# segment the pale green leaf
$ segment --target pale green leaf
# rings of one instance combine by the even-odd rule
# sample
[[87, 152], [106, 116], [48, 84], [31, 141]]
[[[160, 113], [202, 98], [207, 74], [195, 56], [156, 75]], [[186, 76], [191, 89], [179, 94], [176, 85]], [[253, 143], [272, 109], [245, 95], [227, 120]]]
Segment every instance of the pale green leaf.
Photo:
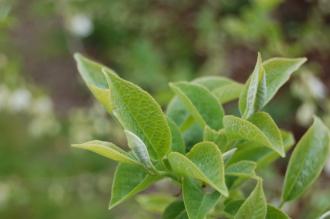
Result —
[[155, 168], [152, 163], [146, 146], [144, 143], [138, 136], [131, 132], [127, 130], [125, 130], [125, 134], [127, 139], [128, 145], [131, 149], [135, 158], [143, 164], [147, 169], [151, 170], [155, 170]]
[[238, 83], [228, 78], [220, 76], [204, 76], [206, 77], [202, 77], [194, 79], [192, 82], [193, 83], [201, 85], [205, 87], [210, 91], [213, 91], [219, 88], [229, 85], [234, 84], [238, 84]]
[[266, 219], [290, 219], [290, 217], [284, 213], [284, 212], [277, 208], [270, 205], [268, 205], [267, 208], [267, 212]]
[[280, 88], [281, 87], [288, 81], [293, 72], [295, 72], [303, 64], [308, 60], [305, 58], [273, 58], [264, 62], [263, 64], [266, 74], [267, 97], [263, 104], [264, 107], [274, 96]]
[[198, 182], [193, 179], [189, 178], [184, 178], [182, 186], [183, 198], [186, 210], [189, 217], [189, 219], [202, 219], [206, 218], [206, 215], [214, 208], [217, 203], [219, 199], [220, 195], [219, 193], [215, 191], [206, 193], [208, 192], [203, 191], [202, 185]]
[[246, 83], [244, 88], [243, 89], [239, 99], [239, 105], [240, 111], [243, 117], [243, 118], [247, 118], [257, 111], [257, 107], [264, 104], [260, 102], [264, 100], [262, 99], [258, 99], [259, 95], [258, 96], [258, 92], [263, 92], [258, 88], [263, 88], [263, 86], [259, 86], [262, 82], [265, 77], [264, 74], [265, 72], [262, 63], [262, 61], [260, 53], [258, 53], [257, 61], [254, 69], [253, 72]]
[[146, 92], [132, 83], [122, 79], [113, 72], [107, 69], [102, 69], [108, 81], [109, 87], [111, 91], [111, 97], [113, 105], [113, 112], [124, 128], [134, 133], [141, 138], [146, 145], [151, 157], [160, 159], [169, 151], [171, 142], [171, 133], [165, 117], [158, 103]]
[[255, 178], [256, 176], [255, 170], [257, 166], [255, 162], [251, 161], [243, 160], [236, 163], [230, 165], [226, 168], [225, 173], [227, 175], [241, 177]]
[[126, 164], [121, 163], [117, 167], [114, 176], [112, 187], [111, 199], [109, 209], [111, 209], [119, 204], [135, 195], [140, 192], [144, 190], [159, 179], [159, 176], [150, 175], [141, 167], [136, 165]]
[[312, 184], [317, 178], [320, 174], [322, 169], [324, 166], [329, 155], [329, 146], [330, 142], [329, 137], [329, 132], [326, 126], [322, 122], [321, 120], [315, 117], [313, 124], [299, 141], [293, 152], [289, 162], [285, 178], [282, 196], [282, 201], [288, 201], [296, 199], [300, 197]]
[[102, 72], [102, 68], [105, 67], [100, 64], [84, 57], [80, 54], [76, 53], [74, 57], [77, 63], [78, 70], [81, 76], [88, 87], [93, 94], [100, 103], [105, 107], [108, 112], [111, 112], [113, 107], [111, 101], [111, 96], [109, 88], [105, 77]]
[[145, 194], [139, 195], [135, 198], [138, 202], [145, 210], [156, 213], [163, 213], [167, 206], [175, 200], [176, 199], [172, 196], [168, 194], [164, 193], [155, 193], [151, 194]]
[[[236, 152], [235, 153], [229, 161], [228, 164], [231, 164], [237, 162], [241, 160], [248, 160], [257, 162], [257, 168], [261, 168], [265, 166], [273, 161], [279, 157], [279, 154], [269, 148], [264, 147], [250, 142], [246, 142], [246, 143], [238, 145], [236, 145], [240, 147], [238, 151]], [[284, 144], [285, 151], [288, 151], [294, 144], [294, 139], [292, 134], [288, 132], [281, 130], [281, 133]]]
[[212, 91], [212, 93], [217, 99], [221, 104], [224, 104], [239, 98], [240, 95], [244, 87], [242, 84], [238, 83], [232, 83], [218, 88]]
[[285, 154], [282, 137], [279, 129], [276, 124], [272, 118], [268, 113], [264, 112], [258, 112], [249, 118], [250, 123], [251, 122], [259, 128], [267, 137], [271, 143], [271, 147], [274, 151], [278, 152], [283, 158]]
[[176, 83], [171, 83], [170, 85], [171, 89], [175, 92], [187, 109], [192, 115], [196, 121], [201, 127], [205, 127], [207, 125], [216, 130], [220, 129], [222, 126], [222, 120], [224, 113], [222, 106], [218, 102], [216, 98], [205, 88], [199, 85], [186, 82], [180, 82]]
[[174, 171], [178, 174], [183, 176], [190, 177], [200, 180], [208, 184], [215, 189], [225, 196], [229, 194], [225, 184], [224, 173], [224, 164], [221, 152], [215, 144], [211, 142], [202, 142], [195, 145], [186, 156], [176, 152], [173, 152], [168, 155], [168, 159], [171, 166]]
[[256, 186], [249, 196], [240, 207], [235, 216], [235, 219], [265, 219], [267, 211], [267, 204], [265, 196], [263, 190], [262, 185], [262, 181], [258, 180]]
[[257, 143], [264, 146], [272, 148], [272, 144], [264, 133], [255, 125], [249, 121], [241, 118], [230, 115], [226, 115], [228, 116], [224, 116], [223, 122], [226, 134], [232, 138], [250, 141]]
[[171, 132], [172, 138], [171, 151], [176, 152], [178, 152], [184, 154], [185, 152], [185, 144], [179, 128], [170, 118], [168, 118], [168, 122]]
[[185, 208], [183, 201], [176, 201], [172, 203], [165, 209], [164, 215], [163, 213], [162, 219], [188, 219], [188, 216], [186, 211]]
[[80, 144], [72, 144], [72, 146], [78, 148], [86, 150], [91, 151], [98, 154], [113, 160], [120, 162], [132, 164], [140, 164], [137, 160], [133, 158], [130, 154], [113, 144], [109, 142], [107, 142], [96, 140], [92, 140], [94, 141], [90, 141]]
[[207, 126], [205, 126], [203, 136], [203, 140], [206, 141], [210, 141], [215, 143], [219, 147], [221, 151], [225, 151], [227, 148], [229, 141], [226, 136], [224, 129], [222, 129], [218, 131], [212, 129]]

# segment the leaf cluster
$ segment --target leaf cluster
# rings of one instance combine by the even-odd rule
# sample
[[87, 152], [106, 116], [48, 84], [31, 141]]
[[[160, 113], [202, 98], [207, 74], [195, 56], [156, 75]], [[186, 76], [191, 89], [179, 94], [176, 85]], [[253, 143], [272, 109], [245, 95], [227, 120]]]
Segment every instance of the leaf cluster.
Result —
[[[129, 152], [111, 143], [95, 140], [72, 146], [91, 151], [118, 162], [112, 186], [110, 209], [143, 191], [159, 180], [169, 178], [178, 184], [181, 190], [180, 198], [166, 194], [139, 195], [137, 199], [147, 208], [158, 212], [163, 211], [163, 219], [200, 219], [218, 217], [241, 219], [290, 218], [284, 212], [268, 203], [263, 190], [263, 180], [257, 173], [259, 169], [264, 167], [279, 158], [286, 156], [286, 152], [294, 145], [294, 139], [291, 133], [279, 128], [271, 116], [263, 110], [277, 92], [290, 77], [306, 60], [305, 58], [273, 58], [263, 62], [259, 53], [254, 70], [245, 84], [239, 83], [223, 77], [205, 77], [196, 79], [190, 82], [182, 82], [170, 83], [170, 87], [175, 95], [164, 113], [158, 103], [145, 91], [136, 85], [123, 79], [107, 67], [76, 54], [75, 58], [77, 62], [79, 71], [87, 86], [96, 98], [121, 124], [126, 135]], [[282, 203], [298, 199], [311, 185], [319, 175], [329, 153], [329, 132], [321, 120], [315, 117], [313, 124], [299, 141], [295, 147], [287, 169], [281, 197]], [[226, 114], [223, 105], [238, 99], [240, 116]], [[255, 181], [255, 188], [248, 194], [243, 194], [242, 185], [249, 181]]]

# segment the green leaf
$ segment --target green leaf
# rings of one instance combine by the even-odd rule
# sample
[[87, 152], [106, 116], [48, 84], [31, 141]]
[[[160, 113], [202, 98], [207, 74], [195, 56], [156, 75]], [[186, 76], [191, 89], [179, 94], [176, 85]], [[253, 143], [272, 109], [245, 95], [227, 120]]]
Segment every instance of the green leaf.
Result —
[[188, 219], [188, 216], [186, 211], [185, 208], [183, 201], [176, 201], [172, 203], [166, 208], [164, 213], [162, 219]]
[[77, 63], [78, 70], [81, 76], [88, 87], [93, 94], [100, 103], [105, 107], [108, 112], [111, 112], [113, 107], [111, 101], [111, 97], [110, 90], [107, 83], [106, 79], [103, 74], [102, 71], [103, 66], [100, 64], [84, 57], [81, 54], [77, 53], [74, 56], [74, 57]]
[[267, 137], [271, 143], [271, 147], [274, 151], [278, 152], [283, 158], [285, 154], [281, 132], [272, 118], [268, 113], [262, 112], [258, 112], [253, 115], [253, 116], [249, 118], [250, 123], [251, 122], [259, 128]]
[[159, 176], [153, 176], [148, 174], [142, 167], [134, 165], [128, 164], [124, 164], [122, 163], [117, 166], [114, 176], [112, 187], [112, 191], [110, 204], [109, 209], [111, 209], [140, 192], [144, 190], [159, 179]]
[[303, 64], [308, 60], [305, 58], [273, 58], [264, 62], [263, 64], [266, 74], [266, 75], [267, 97], [263, 104], [264, 107], [274, 96], [280, 88], [281, 87], [288, 81], [293, 72], [300, 68], [302, 64]]
[[200, 183], [190, 178], [184, 178], [182, 186], [183, 196], [183, 198], [186, 210], [189, 217], [189, 219], [204, 219], [209, 212], [214, 208], [217, 203], [219, 199], [220, 195], [219, 193], [215, 191], [208, 193], [204, 192], [202, 187], [201, 187]]
[[225, 204], [224, 212], [225, 212], [230, 215], [230, 218], [234, 217], [234, 216], [237, 212], [244, 202], [244, 200], [233, 200], [229, 201], [229, 202]]
[[221, 151], [225, 151], [227, 148], [229, 142], [226, 136], [224, 129], [222, 129], [218, 131], [216, 131], [212, 129], [207, 126], [206, 125], [204, 129], [203, 140], [206, 141], [210, 141], [215, 143], [219, 147]]
[[219, 76], [206, 76], [204, 77], [197, 78], [191, 82], [197, 84], [204, 86], [210, 91], [213, 91], [217, 89], [228, 85], [235, 84], [240, 84], [228, 78]]
[[211, 142], [202, 142], [195, 145], [186, 156], [176, 152], [173, 152], [168, 155], [168, 159], [173, 171], [180, 175], [193, 178], [198, 179], [208, 184], [216, 190], [225, 196], [228, 196], [228, 191], [224, 179], [224, 164], [221, 152], [215, 144]]
[[223, 121], [226, 134], [232, 138], [234, 138], [242, 140], [248, 140], [273, 149], [273, 145], [272, 144], [264, 133], [255, 125], [249, 121], [231, 115], [227, 115], [226, 117], [225, 115]]
[[[248, 160], [257, 162], [257, 169], [265, 166], [273, 161], [279, 157], [279, 154], [268, 148], [258, 145], [256, 145], [250, 142], [246, 142], [245, 144], [237, 145], [237, 146], [241, 147], [235, 153], [229, 161], [228, 164], [230, 164], [243, 160]], [[295, 142], [292, 134], [288, 132], [281, 130], [281, 133], [284, 144], [285, 151], [287, 151], [293, 146], [294, 142]]]
[[90, 141], [80, 144], [72, 144], [72, 146], [78, 148], [94, 152], [95, 153], [113, 160], [120, 162], [132, 164], [136, 164], [140, 165], [140, 163], [136, 160], [128, 153], [115, 145], [109, 142], [107, 142], [96, 140], [92, 140], [94, 141]]
[[146, 210], [152, 212], [159, 213], [163, 213], [167, 206], [174, 201], [175, 198], [173, 196], [163, 193], [157, 193], [153, 194], [148, 194], [138, 195], [136, 198], [139, 204]]
[[316, 116], [313, 124], [299, 141], [293, 152], [289, 162], [285, 178], [283, 191], [282, 196], [282, 201], [288, 201], [296, 199], [302, 195], [312, 184], [317, 178], [320, 174], [324, 166], [329, 155], [329, 132], [327, 128]]
[[241, 177], [255, 178], [256, 176], [255, 170], [257, 166], [255, 162], [251, 161], [243, 160], [236, 163], [230, 165], [226, 168], [225, 173], [227, 175]]
[[267, 211], [267, 204], [265, 196], [263, 190], [262, 185], [262, 181], [260, 180], [259, 179], [255, 188], [249, 196], [241, 206], [235, 216], [235, 219], [265, 219]]
[[224, 113], [222, 106], [218, 102], [216, 98], [204, 87], [196, 84], [192, 84], [187, 82], [180, 82], [178, 83], [171, 83], [170, 86], [172, 90], [173, 90], [190, 112], [194, 118], [199, 124], [201, 127], [205, 127], [207, 125], [216, 130], [220, 129], [222, 126], [222, 120]]
[[240, 95], [244, 87], [242, 84], [238, 83], [232, 83], [218, 88], [212, 91], [212, 93], [217, 99], [221, 104], [224, 104], [239, 98]]
[[290, 219], [290, 217], [283, 212], [281, 210], [270, 205], [268, 205], [267, 208], [267, 212], [266, 219]]
[[160, 159], [169, 151], [171, 142], [171, 133], [165, 117], [158, 103], [146, 92], [132, 83], [122, 79], [113, 72], [107, 69], [102, 69], [108, 81], [109, 87], [111, 91], [111, 97], [113, 104], [113, 112], [125, 129], [130, 131], [139, 136], [146, 145], [151, 157]]
[[125, 134], [128, 142], [128, 145], [131, 149], [135, 158], [139, 161], [149, 170], [155, 170], [155, 168], [152, 163], [150, 159], [148, 151], [146, 146], [144, 143], [138, 136], [131, 132], [127, 130], [125, 130]]
[[166, 113], [167, 117], [171, 119], [179, 126], [183, 124], [188, 118], [189, 117], [189, 113], [186, 109], [186, 108], [179, 98], [176, 96], [172, 98], [172, 99], [167, 106]]
[[262, 92], [266, 92], [266, 88], [262, 85], [265, 84], [266, 87], [265, 78], [267, 76], [264, 76], [265, 72], [262, 63], [262, 61], [260, 53], [258, 53], [257, 62], [254, 69], [241, 94], [239, 100], [239, 105], [240, 111], [243, 117], [244, 118], [248, 118], [257, 111], [259, 106], [263, 105], [262, 101], [264, 101], [263, 95], [267, 95]]
[[168, 122], [171, 132], [172, 138], [171, 151], [176, 152], [178, 152], [184, 154], [185, 152], [185, 144], [179, 128], [170, 118], [168, 118]]

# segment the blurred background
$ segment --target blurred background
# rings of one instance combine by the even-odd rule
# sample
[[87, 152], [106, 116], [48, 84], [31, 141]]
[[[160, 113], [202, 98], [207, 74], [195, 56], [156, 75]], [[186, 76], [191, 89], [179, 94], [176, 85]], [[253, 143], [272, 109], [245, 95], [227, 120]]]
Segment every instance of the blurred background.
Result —
[[[157, 213], [145, 211], [142, 199], [133, 200], [109, 212], [107, 208], [110, 198], [110, 190], [115, 163], [100, 156], [70, 148], [70, 143], [78, 143], [93, 139], [107, 140], [125, 146], [122, 130], [93, 98], [79, 76], [72, 55], [78, 51], [111, 67], [123, 77], [138, 84], [151, 93], [164, 108], [172, 95], [167, 85], [169, 81], [187, 80], [206, 75], [222, 75], [244, 82], [253, 69], [257, 52], [261, 52], [264, 60], [274, 56], [295, 57], [307, 57], [308, 61], [282, 90], [266, 110], [275, 117], [281, 127], [293, 131], [297, 140], [310, 124], [313, 113], [319, 115], [330, 127], [330, 101], [328, 94], [330, 87], [330, 0], [322, 0], [137, 0], [0, 0], [0, 218], [58, 219], [71, 218], [90, 219], [159, 218], [158, 209], [151, 209]], [[330, 159], [322, 177], [300, 201], [287, 206], [287, 210], [293, 218], [315, 218], [330, 207]], [[279, 197], [287, 159], [282, 159], [261, 173], [266, 176], [266, 194], [270, 201]]]

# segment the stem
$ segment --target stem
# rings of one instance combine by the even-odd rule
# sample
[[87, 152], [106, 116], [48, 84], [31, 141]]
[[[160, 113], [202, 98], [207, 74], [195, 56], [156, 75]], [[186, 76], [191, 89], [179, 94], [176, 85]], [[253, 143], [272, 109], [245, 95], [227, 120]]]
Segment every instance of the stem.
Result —
[[285, 201], [282, 200], [279, 206], [280, 209], [282, 209], [283, 205], [284, 207]]

